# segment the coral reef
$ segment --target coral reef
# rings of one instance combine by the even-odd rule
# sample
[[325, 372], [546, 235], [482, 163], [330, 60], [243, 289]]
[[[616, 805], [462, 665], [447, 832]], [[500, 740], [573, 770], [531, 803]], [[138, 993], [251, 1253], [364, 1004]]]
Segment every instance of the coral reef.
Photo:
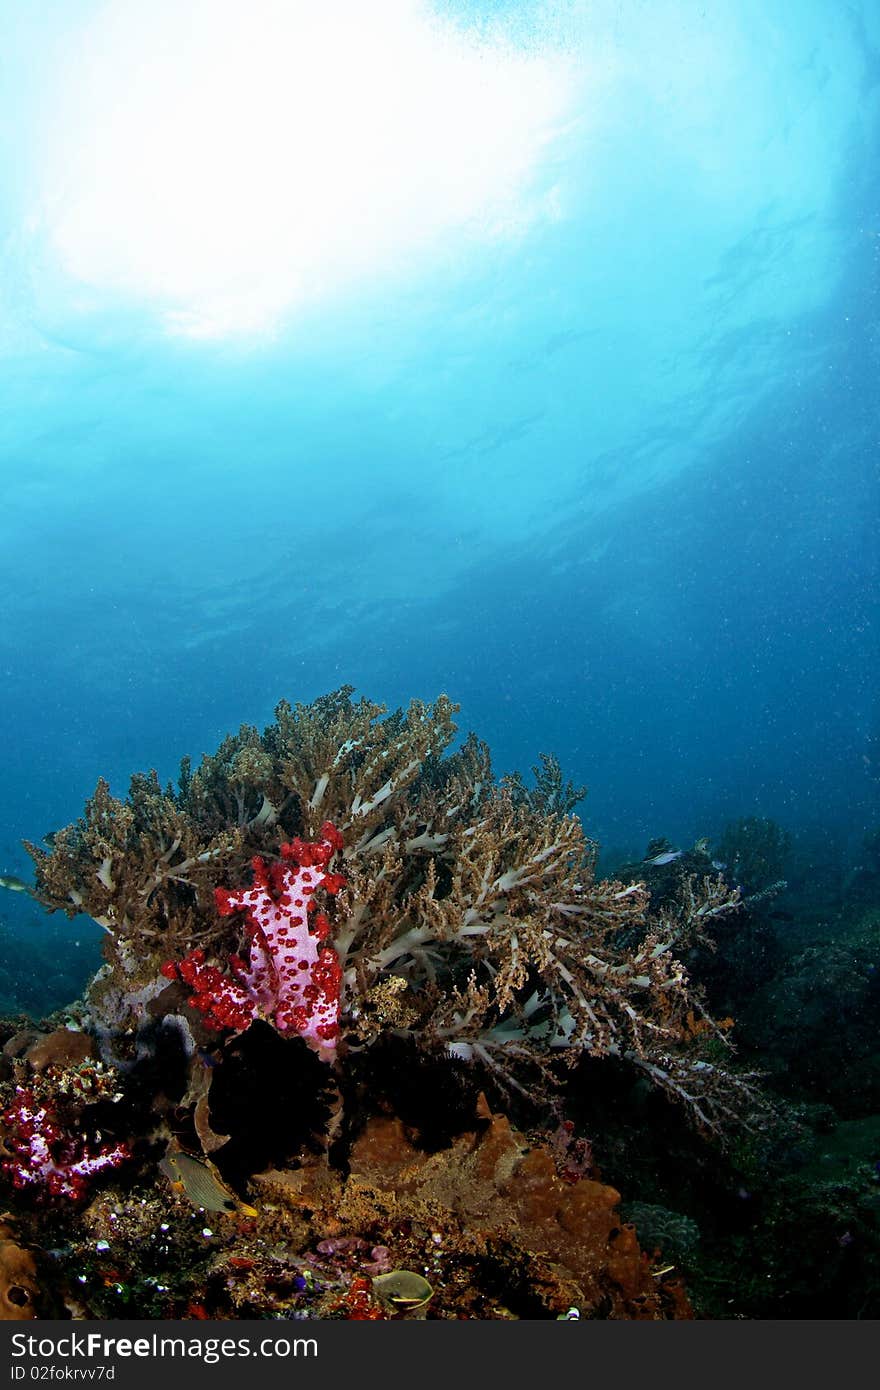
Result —
[[[748, 1042], [769, 1056], [768, 1071], [771, 1077], [783, 1072], [786, 1086], [797, 1085], [812, 1098], [831, 1104], [846, 1119], [877, 1112], [880, 1102], [880, 1055], [877, 1044], [880, 1009], [880, 982], [877, 975], [877, 941], [872, 946], [844, 939], [813, 944], [787, 958], [784, 970], [757, 986], [747, 1008], [741, 1013], [742, 1031]], [[845, 1038], [847, 1066], [841, 1067], [841, 1046]]]
[[[581, 790], [563, 786], [557, 764], [547, 759], [533, 793], [517, 779], [494, 783], [487, 748], [472, 735], [452, 753], [454, 705], [445, 697], [389, 714], [344, 688], [309, 705], [278, 705], [275, 722], [261, 734], [246, 725], [194, 771], [184, 761], [177, 788], [162, 789], [155, 774], [134, 776], [127, 801], [118, 801], [101, 781], [81, 820], [55, 833], [51, 851], [32, 845], [39, 899], [50, 909], [88, 913], [106, 928], [106, 967], [90, 994], [85, 1024], [101, 1037], [136, 1030], [145, 1015], [182, 1010], [179, 992], [160, 999], [169, 975], [187, 977], [207, 1021], [239, 1028], [268, 1002], [256, 1004], [255, 959], [245, 968], [237, 955], [242, 932], [234, 909], [247, 909], [253, 929], [259, 895], [260, 936], [291, 885], [283, 875], [301, 870], [303, 846], [336, 896], [321, 962], [339, 981], [324, 1024], [340, 1023], [340, 1048], [366, 1048], [388, 1033], [481, 1066], [501, 1088], [538, 1092], [552, 1079], [552, 1058], [620, 1056], [685, 1105], [698, 1125], [722, 1133], [754, 1100], [748, 1081], [700, 1052], [702, 1034], [727, 1044], [690, 986], [680, 955], [737, 905], [737, 895], [717, 872], [683, 878], [676, 898], [652, 913], [644, 884], [596, 880], [594, 846], [569, 808]], [[281, 989], [275, 972], [274, 1022], [285, 1028]], [[220, 986], [227, 965], [239, 979]]]
[[[55, 1215], [51, 1278], [58, 1301], [74, 1319], [136, 1315], [159, 1318], [411, 1318], [450, 1319], [587, 1318], [652, 1320], [689, 1318], [692, 1312], [680, 1279], [641, 1251], [635, 1232], [618, 1214], [619, 1193], [596, 1179], [561, 1176], [551, 1150], [533, 1143], [481, 1101], [469, 1128], [446, 1148], [428, 1154], [410, 1129], [393, 1116], [371, 1117], [353, 1146], [345, 1173], [321, 1155], [294, 1166], [267, 1169], [252, 1179], [253, 1212], [194, 1210], [183, 1194], [139, 1187], [127, 1193], [111, 1185], [93, 1197], [74, 1226], [61, 1208]], [[416, 1281], [420, 1297], [399, 1298], [400, 1288]]]
[[700, 847], [686, 855], [663, 847], [628, 877], [598, 878], [596, 849], [572, 809], [583, 794], [544, 756], [530, 788], [518, 776], [495, 781], [487, 748], [473, 734], [455, 748], [454, 705], [445, 697], [390, 713], [343, 688], [308, 705], [280, 704], [264, 733], [245, 725], [195, 768], [184, 759], [177, 784], [162, 788], [155, 773], [136, 775], [123, 801], [101, 780], [81, 819], [29, 849], [37, 869], [33, 896], [51, 912], [87, 913], [104, 928], [104, 962], [82, 999], [39, 1027], [9, 1021], [0, 1067], [0, 1170], [27, 1237], [52, 1248], [53, 1292], [73, 1317], [116, 1316], [135, 1306], [151, 1317], [689, 1317], [689, 1303], [671, 1268], [652, 1265], [595, 1164], [593, 1134], [566, 1114], [589, 1065], [642, 1086], [665, 1108], [671, 1100], [696, 1134], [730, 1140], [763, 1113], [752, 1074], [733, 1065], [728, 1019], [715, 1020], [688, 965], [738, 907], [740, 898]]
[[785, 887], [784, 879], [786, 866], [791, 852], [791, 836], [774, 821], [766, 817], [750, 816], [729, 823], [725, 826], [715, 850], [716, 857], [723, 863], [731, 880], [739, 885], [747, 897], [768, 892], [770, 888], [780, 889]]
[[658, 1205], [637, 1201], [624, 1204], [620, 1211], [623, 1217], [634, 1226], [640, 1243], [646, 1251], [656, 1251], [666, 1259], [675, 1261], [679, 1267], [688, 1260], [700, 1240], [699, 1226], [693, 1219], [682, 1213]]
[[424, 1258], [426, 1246], [431, 1258], [431, 1277], [440, 1305], [469, 1306], [470, 1316], [501, 1315], [493, 1289], [505, 1288], [508, 1316], [558, 1316], [575, 1306], [581, 1316], [637, 1319], [687, 1315], [687, 1301], [676, 1281], [659, 1282], [632, 1229], [618, 1215], [619, 1193], [592, 1178], [565, 1179], [548, 1147], [533, 1145], [482, 1102], [478, 1108], [478, 1127], [459, 1136], [451, 1147], [430, 1155], [417, 1147], [399, 1118], [372, 1118], [353, 1146], [347, 1179], [318, 1167], [261, 1174], [256, 1185], [281, 1208], [320, 1222], [342, 1245], [354, 1231], [373, 1257], [381, 1249], [386, 1260]]

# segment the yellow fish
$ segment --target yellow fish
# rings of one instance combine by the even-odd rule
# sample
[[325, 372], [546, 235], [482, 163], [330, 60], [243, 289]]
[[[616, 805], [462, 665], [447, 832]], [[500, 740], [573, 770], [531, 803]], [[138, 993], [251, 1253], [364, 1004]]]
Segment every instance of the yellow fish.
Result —
[[233, 1191], [225, 1185], [212, 1165], [172, 1144], [159, 1164], [160, 1171], [171, 1181], [172, 1185], [183, 1193], [194, 1206], [209, 1211], [224, 1212], [228, 1214], [238, 1213], [255, 1218], [258, 1214], [256, 1209], [240, 1200]]

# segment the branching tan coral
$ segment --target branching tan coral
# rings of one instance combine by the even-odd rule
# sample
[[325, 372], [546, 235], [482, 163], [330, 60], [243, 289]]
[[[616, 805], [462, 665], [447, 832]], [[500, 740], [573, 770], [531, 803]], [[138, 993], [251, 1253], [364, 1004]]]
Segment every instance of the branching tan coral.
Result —
[[334, 868], [346, 882], [330, 908], [333, 944], [343, 970], [342, 1025], [350, 1047], [365, 1048], [389, 1033], [486, 1068], [502, 1086], [531, 1090], [551, 1080], [553, 1058], [618, 1056], [633, 1063], [686, 1105], [699, 1125], [719, 1130], [752, 1099], [749, 1084], [698, 1051], [730, 1042], [704, 1013], [682, 959], [710, 926], [736, 908], [738, 895], [719, 877], [684, 879], [678, 901], [653, 915], [645, 884], [596, 880], [596, 851], [571, 808], [583, 791], [563, 782], [557, 761], [544, 757], [531, 793], [518, 777], [494, 782], [488, 748], [472, 735], [451, 753], [456, 708], [446, 696], [391, 713], [343, 688], [308, 705], [281, 703], [263, 735], [245, 725], [193, 771], [185, 760], [177, 787], [161, 788], [156, 773], [135, 777], [124, 803], [101, 781], [81, 821], [57, 833], [51, 852], [29, 846], [37, 867], [37, 894], [48, 908], [92, 914], [108, 931], [104, 998], [153, 1000], [163, 987], [158, 967], [198, 946], [222, 965], [241, 946], [239, 919], [217, 917], [212, 890], [246, 883], [253, 854], [272, 857], [290, 836], [315, 837], [330, 820], [344, 837]]

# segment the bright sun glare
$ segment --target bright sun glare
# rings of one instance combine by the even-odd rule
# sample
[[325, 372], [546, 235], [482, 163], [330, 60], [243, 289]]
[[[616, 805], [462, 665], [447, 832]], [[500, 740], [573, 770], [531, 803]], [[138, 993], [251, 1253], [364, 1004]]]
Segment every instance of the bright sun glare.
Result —
[[549, 191], [538, 192], [530, 177], [549, 138], [565, 117], [570, 83], [563, 59], [495, 35], [475, 34], [441, 19], [424, 0], [149, 0], [111, 0], [88, 25], [78, 51], [68, 57], [57, 103], [47, 117], [48, 140], [40, 219], [65, 272], [77, 281], [155, 305], [172, 331], [196, 337], [222, 337], [270, 331], [290, 311], [345, 284], [413, 264], [454, 235], [485, 240], [517, 232], [552, 209]]

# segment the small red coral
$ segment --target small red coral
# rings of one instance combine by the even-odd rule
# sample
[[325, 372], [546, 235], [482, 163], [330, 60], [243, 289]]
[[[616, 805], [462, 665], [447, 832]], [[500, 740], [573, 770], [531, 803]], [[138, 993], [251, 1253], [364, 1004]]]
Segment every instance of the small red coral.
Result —
[[131, 1155], [125, 1143], [90, 1147], [80, 1135], [68, 1134], [49, 1102], [37, 1100], [33, 1092], [25, 1087], [17, 1087], [15, 1100], [0, 1116], [5, 1147], [9, 1156], [0, 1165], [11, 1177], [15, 1188], [37, 1187], [46, 1195], [78, 1200], [86, 1195], [90, 1179], [96, 1174], [116, 1167]]

